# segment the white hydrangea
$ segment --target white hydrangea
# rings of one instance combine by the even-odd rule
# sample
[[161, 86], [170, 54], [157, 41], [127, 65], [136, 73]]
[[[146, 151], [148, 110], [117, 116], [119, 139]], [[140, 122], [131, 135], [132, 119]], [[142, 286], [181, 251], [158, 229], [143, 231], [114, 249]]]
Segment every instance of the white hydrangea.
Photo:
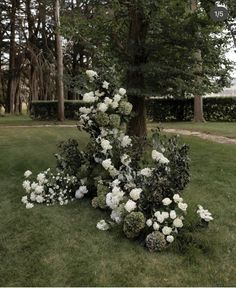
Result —
[[109, 82], [105, 81], [104, 81], [102, 85], [102, 86], [104, 89], [108, 89], [109, 87]]
[[140, 172], [140, 174], [146, 177], [151, 177], [152, 175], [152, 169], [148, 168], [143, 168]]
[[44, 173], [39, 173], [37, 176], [37, 181], [41, 184], [45, 183], [45, 181], [46, 177]]
[[94, 81], [94, 78], [97, 77], [98, 77], [98, 76], [97, 72], [96, 72], [92, 70], [86, 70], [86, 72], [85, 72], [88, 77], [89, 77], [90, 81]]
[[85, 114], [89, 114], [91, 112], [91, 108], [84, 107], [80, 107], [79, 110], [79, 112]]
[[178, 205], [179, 209], [183, 210], [181, 211], [186, 211], [188, 206], [187, 203], [185, 203], [179, 202]]
[[153, 219], [149, 219], [146, 221], [146, 225], [149, 227], [151, 227], [153, 223], [152, 220]]
[[131, 159], [129, 155], [125, 154], [124, 153], [121, 157], [121, 163], [125, 165], [126, 166], [127, 166], [131, 163]]
[[109, 225], [107, 224], [105, 220], [101, 220], [97, 223], [96, 227], [100, 230], [103, 230], [104, 231], [109, 229]]
[[90, 91], [92, 92], [85, 93], [83, 97], [83, 101], [87, 103], [91, 103], [95, 102], [96, 98], [94, 95], [94, 92]]
[[171, 219], [175, 219], [177, 216], [176, 211], [175, 210], [171, 210], [170, 213], [170, 217]]
[[42, 195], [38, 195], [35, 197], [35, 201], [38, 203], [43, 203], [44, 201], [44, 199]]
[[99, 103], [97, 106], [98, 111], [105, 112], [106, 112], [108, 108], [107, 104], [103, 103]]
[[141, 198], [140, 197], [140, 196], [143, 190], [140, 188], [135, 188], [131, 190], [130, 195], [131, 198], [136, 201]]
[[169, 217], [169, 213], [165, 211], [163, 211], [161, 215], [165, 218], [163, 219], [168, 219]]
[[156, 212], [155, 212], [154, 216], [156, 217], [158, 222], [161, 223], [163, 223], [165, 219], [163, 215], [158, 211]]
[[106, 171], [107, 170], [112, 166], [112, 164], [111, 159], [110, 158], [102, 161], [102, 165]]
[[34, 207], [34, 204], [33, 203], [27, 202], [26, 205], [26, 209], [30, 209]]
[[112, 147], [109, 140], [103, 139], [101, 141], [101, 146], [103, 149], [105, 153], [106, 151], [112, 149]]
[[122, 138], [121, 142], [121, 146], [125, 148], [131, 145], [132, 141], [130, 137], [127, 135], [126, 135]]
[[100, 97], [104, 96], [105, 93], [103, 92], [101, 92], [98, 90], [95, 91], [95, 96]]
[[153, 150], [152, 153], [152, 159], [163, 164], [168, 164], [169, 162], [169, 160], [161, 153], [155, 150]]
[[114, 109], [115, 109], [119, 106], [118, 102], [114, 101], [111, 103], [111, 107]]
[[26, 178], [30, 177], [32, 174], [33, 173], [29, 170], [27, 170], [27, 172], [26, 170], [24, 174], [25, 178]]
[[153, 229], [155, 230], [159, 230], [160, 229], [160, 225], [156, 222], [154, 222], [153, 225]]
[[23, 196], [21, 199], [21, 202], [25, 204], [29, 201], [28, 200], [27, 196]]
[[182, 228], [183, 226], [183, 222], [180, 218], [176, 218], [175, 220], [174, 218], [173, 225], [177, 228]]
[[113, 100], [118, 103], [121, 99], [122, 98], [119, 94], [115, 94]]
[[179, 194], [174, 194], [173, 199], [175, 203], [178, 203], [183, 201], [183, 197], [182, 199]]
[[25, 189], [27, 193], [29, 192], [31, 188], [30, 181], [28, 180], [24, 180], [26, 181], [23, 181], [22, 185], [24, 189]]
[[172, 202], [172, 200], [171, 199], [167, 197], [166, 199], [165, 197], [162, 201], [163, 205], [167, 206], [171, 204]]
[[88, 191], [87, 187], [83, 185], [84, 186], [80, 186], [79, 189], [76, 190], [75, 194], [75, 198], [80, 199], [84, 197], [84, 194], [88, 193]]
[[107, 106], [112, 105], [110, 104], [114, 101], [110, 98], [108, 97], [105, 97], [104, 102]]
[[122, 97], [123, 96], [126, 94], [126, 89], [122, 88], [119, 89], [119, 93]]
[[214, 218], [212, 216], [212, 212], [211, 214], [208, 210], [204, 209], [201, 205], [198, 205], [198, 208], [197, 213], [200, 217], [203, 220], [207, 222], [209, 222], [213, 220]]
[[136, 209], [137, 205], [135, 204], [137, 203], [132, 200], [128, 200], [125, 205], [124, 207], [126, 211], [130, 213], [131, 212]]
[[162, 229], [162, 233], [165, 235], [170, 235], [172, 231], [172, 228], [167, 226], [164, 226]]
[[112, 220], [116, 222], [118, 224], [120, 224], [122, 221], [122, 215], [120, 211], [116, 210], [112, 210], [112, 212], [110, 216]]

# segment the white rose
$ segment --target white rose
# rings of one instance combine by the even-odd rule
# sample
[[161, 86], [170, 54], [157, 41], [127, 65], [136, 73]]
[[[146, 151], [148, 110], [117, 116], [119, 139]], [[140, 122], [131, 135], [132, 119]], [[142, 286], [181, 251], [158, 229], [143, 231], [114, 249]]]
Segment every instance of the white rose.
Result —
[[102, 85], [102, 86], [104, 89], [108, 89], [109, 85], [110, 84], [106, 81], [104, 81]]
[[42, 194], [43, 190], [44, 192], [44, 187], [40, 185], [38, 185], [35, 189], [35, 193], [38, 194]]
[[172, 232], [172, 228], [167, 226], [165, 226], [162, 228], [162, 232], [164, 235], [168, 235]]
[[176, 228], [180, 228], [183, 227], [183, 223], [181, 219], [180, 218], [176, 218], [173, 222], [173, 224]]
[[126, 89], [122, 88], [119, 89], [119, 93], [122, 97], [123, 96], [126, 94]]
[[160, 226], [157, 222], [154, 222], [153, 227], [154, 230], [159, 230]]
[[173, 201], [169, 198], [164, 198], [162, 201], [163, 205], [167, 206], [171, 204], [172, 202]]
[[179, 210], [180, 208], [182, 211], [186, 211], [187, 207], [188, 207], [187, 203], [183, 203], [182, 202], [178, 203]]
[[173, 199], [175, 203], [178, 203], [183, 201], [183, 197], [182, 199], [179, 194], [174, 194]]
[[135, 202], [132, 200], [128, 200], [125, 205], [124, 207], [126, 210], [126, 211], [130, 213], [131, 212], [136, 209], [136, 202]]
[[32, 175], [32, 172], [30, 170], [26, 170], [28, 171], [25, 171], [24, 176], [27, 178]]
[[140, 188], [135, 188], [131, 190], [130, 195], [131, 198], [136, 201], [140, 198], [140, 193], [141, 195], [142, 189]]
[[151, 177], [152, 175], [152, 170], [149, 168], [145, 168], [141, 170], [140, 173], [142, 175], [146, 177]]
[[174, 237], [172, 235], [168, 235], [166, 238], [167, 242], [172, 243], [174, 241]]
[[102, 112], [106, 112], [108, 108], [108, 106], [104, 103], [99, 103], [97, 107], [98, 110]]
[[152, 225], [152, 219], [148, 219], [146, 222], [146, 225], [149, 227], [153, 226]]
[[175, 210], [171, 210], [170, 213], [170, 217], [171, 219], [175, 219], [177, 217], [176, 212]]
[[28, 202], [27, 204], [26, 202], [26, 209], [30, 209], [34, 207], [34, 205], [33, 204]]

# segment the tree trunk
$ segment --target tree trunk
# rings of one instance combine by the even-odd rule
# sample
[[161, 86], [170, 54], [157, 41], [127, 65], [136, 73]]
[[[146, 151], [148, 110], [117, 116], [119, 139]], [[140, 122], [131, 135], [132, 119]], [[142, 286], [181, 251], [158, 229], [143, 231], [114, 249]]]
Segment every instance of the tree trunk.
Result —
[[[203, 110], [203, 102], [202, 95], [195, 94], [194, 97], [194, 117], [193, 121], [196, 122], [205, 122]], [[198, 48], [194, 54], [195, 63], [194, 68], [194, 72], [196, 79], [197, 86], [200, 87], [202, 82], [202, 78], [201, 76], [203, 72], [202, 61], [202, 56], [200, 48], [199, 50]], [[198, 7], [197, 0], [191, 0], [191, 13], [195, 13], [197, 11]]]
[[14, 113], [14, 103], [16, 90], [16, 86], [15, 73], [16, 73], [15, 68], [16, 48], [15, 38], [16, 24], [16, 6], [17, 4], [15, 0], [10, 2], [12, 2], [11, 12], [10, 27], [10, 43], [9, 62], [9, 66], [8, 87], [7, 97], [6, 112], [9, 113]]
[[129, 26], [128, 45], [129, 65], [127, 73], [127, 78], [128, 98], [133, 106], [133, 111], [134, 117], [130, 121], [127, 126], [127, 132], [129, 135], [141, 137], [146, 137], [147, 132], [146, 121], [145, 97], [142, 94], [144, 90], [144, 76], [143, 72], [142, 67], [146, 62], [145, 43], [147, 32], [148, 27], [148, 23], [146, 19], [141, 5], [133, 1], [129, 8], [129, 17], [130, 21]]
[[58, 120], [60, 121], [64, 121], [64, 94], [63, 73], [63, 57], [62, 42], [59, 29], [60, 27], [60, 5], [59, 0], [55, 0], [55, 26], [56, 32], [55, 30], [56, 42], [56, 57], [57, 62], [56, 81], [56, 90], [58, 101]]

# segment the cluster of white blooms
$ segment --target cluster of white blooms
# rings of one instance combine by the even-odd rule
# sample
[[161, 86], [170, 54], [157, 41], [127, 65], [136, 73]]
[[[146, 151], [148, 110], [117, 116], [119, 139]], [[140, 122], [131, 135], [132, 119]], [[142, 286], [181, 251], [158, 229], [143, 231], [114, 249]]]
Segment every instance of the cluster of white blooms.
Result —
[[160, 232], [165, 236], [167, 242], [171, 243], [175, 240], [174, 234], [178, 233], [178, 229], [182, 228], [183, 226], [184, 214], [185, 212], [186, 214], [187, 204], [183, 202], [183, 198], [178, 194], [175, 194], [171, 199], [167, 197], [162, 200], [163, 207], [162, 211], [156, 211], [153, 216], [152, 218], [147, 219], [146, 224], [148, 227]]
[[125, 194], [123, 190], [118, 186], [114, 186], [112, 189], [112, 192], [109, 192], [106, 196], [106, 202], [107, 206], [111, 208], [111, 210], [117, 209], [120, 203], [123, 199], [124, 194]]
[[76, 190], [75, 194], [75, 198], [80, 199], [84, 197], [84, 195], [88, 193], [88, 190], [86, 186], [84, 185], [82, 186], [80, 186], [78, 190]]
[[[51, 205], [55, 203], [55, 202], [59, 202], [60, 205], [64, 205], [68, 203], [68, 201], [74, 198], [73, 192], [73, 188], [78, 182], [77, 178], [73, 176], [66, 175], [62, 172], [58, 172], [55, 176], [51, 171], [50, 173], [50, 168], [45, 171], [38, 174], [35, 181], [25, 180], [23, 181], [22, 185], [27, 194], [22, 197], [22, 201], [26, 206], [26, 208], [33, 208], [35, 203], [46, 203], [46, 205]], [[28, 169], [24, 174], [25, 178], [29, 178], [32, 174]]]
[[162, 164], [168, 164], [169, 162], [169, 161], [162, 153], [155, 150], [153, 150], [152, 153], [152, 159]]
[[97, 72], [96, 72], [92, 70], [86, 70], [86, 73], [90, 80], [90, 81], [94, 81], [94, 79], [98, 77], [98, 76]]
[[213, 220], [214, 218], [212, 216], [212, 212], [211, 214], [208, 210], [204, 209], [201, 205], [198, 205], [198, 208], [197, 213], [200, 217], [203, 220], [207, 222], [209, 222]]
[[110, 229], [109, 224], [107, 224], [105, 220], [101, 220], [97, 223], [96, 227], [100, 230], [103, 230], [104, 231], [109, 229], [109, 227]]

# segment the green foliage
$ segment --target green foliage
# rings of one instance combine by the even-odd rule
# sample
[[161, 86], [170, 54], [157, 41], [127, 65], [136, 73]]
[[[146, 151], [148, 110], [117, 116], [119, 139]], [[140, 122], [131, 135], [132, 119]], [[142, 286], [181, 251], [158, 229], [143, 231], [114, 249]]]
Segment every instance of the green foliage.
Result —
[[148, 234], [145, 240], [146, 247], [152, 252], [161, 251], [165, 249], [167, 244], [164, 235], [158, 231], [151, 232], [153, 233]]
[[[193, 105], [194, 103], [192, 97], [191, 99], [150, 99], [146, 101], [147, 109], [147, 114], [149, 119], [155, 121], [190, 121], [193, 117]], [[236, 97], [210, 97], [208, 98], [204, 98], [203, 101], [204, 118], [208, 121], [223, 121], [236, 122]]]
[[107, 207], [106, 202], [106, 196], [109, 191], [109, 187], [106, 186], [100, 183], [97, 186], [97, 200], [96, 198], [98, 206], [102, 209], [105, 209]]
[[126, 216], [124, 220], [123, 230], [127, 238], [134, 238], [138, 236], [143, 228], [145, 227], [145, 217], [143, 213], [139, 212], [132, 212]]

